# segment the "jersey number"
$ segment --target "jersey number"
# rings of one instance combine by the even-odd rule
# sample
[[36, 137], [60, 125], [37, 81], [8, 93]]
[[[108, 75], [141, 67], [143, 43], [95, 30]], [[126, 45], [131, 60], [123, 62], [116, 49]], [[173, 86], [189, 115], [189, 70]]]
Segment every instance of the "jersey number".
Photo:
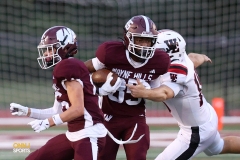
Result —
[[195, 85], [196, 83], [199, 93], [200, 101], [199, 102], [201, 107], [203, 105], [203, 101], [202, 88], [198, 74], [195, 72], [194, 75]]
[[[109, 99], [116, 102], [121, 103], [123, 103], [124, 101], [125, 93], [126, 94], [131, 94], [131, 92], [126, 86], [126, 80], [124, 79], [120, 79], [122, 80], [121, 85], [115, 93], [111, 94], [108, 95]], [[142, 98], [133, 98], [131, 99], [126, 99], [125, 101], [128, 105], [137, 105], [141, 102]], [[130, 78], [129, 80], [128, 78], [128, 84], [137, 84], [137, 83], [136, 79], [134, 79]], [[150, 86], [147, 82], [143, 81], [145, 82], [142, 82], [145, 87], [150, 87]]]

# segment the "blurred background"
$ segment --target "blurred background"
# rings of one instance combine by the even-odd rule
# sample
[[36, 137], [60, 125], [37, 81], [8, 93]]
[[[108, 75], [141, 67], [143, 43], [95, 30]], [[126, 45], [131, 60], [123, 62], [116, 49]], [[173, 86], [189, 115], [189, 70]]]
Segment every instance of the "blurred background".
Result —
[[[237, 114], [236, 109], [240, 109], [240, 73], [239, 69], [240, 53], [240, 0], [234, 0], [229, 1], [221, 0], [135, 0], [0, 0], [0, 94], [0, 109], [8, 109], [9, 103], [14, 101], [29, 106], [41, 108], [52, 106], [53, 100], [53, 96], [49, 96], [53, 91], [51, 87], [51, 69], [47, 70], [42, 70], [39, 66], [37, 60], [38, 55], [37, 46], [44, 31], [50, 27], [56, 25], [64, 25], [74, 30], [78, 37], [79, 47], [79, 52], [76, 56], [84, 61], [94, 57], [95, 51], [99, 44], [105, 41], [112, 40], [120, 40], [119, 37], [123, 37], [123, 28], [125, 24], [132, 16], [142, 14], [151, 18], [156, 24], [159, 29], [170, 29], [175, 30], [181, 34], [186, 40], [188, 53], [195, 52], [208, 55], [212, 60], [213, 64], [204, 64], [197, 69], [203, 86], [203, 93], [210, 103], [213, 97], [222, 97], [225, 101], [225, 114], [230, 115]], [[149, 102], [148, 105], [149, 109], [165, 109], [162, 105]]]
[[[0, 4], [0, 109], [0, 117], [6, 117], [9, 113], [9, 103], [16, 102], [31, 107], [42, 108], [51, 107], [53, 103], [52, 74], [52, 69], [42, 70], [39, 66], [37, 60], [38, 55], [37, 46], [44, 31], [50, 27], [57, 25], [64, 25], [74, 30], [78, 37], [79, 47], [79, 51], [76, 57], [84, 61], [94, 57], [95, 51], [99, 44], [105, 41], [118, 40], [123, 36], [123, 28], [126, 22], [133, 16], [142, 14], [151, 18], [155, 23], [159, 29], [171, 29], [180, 33], [185, 39], [187, 43], [187, 53], [194, 52], [208, 55], [212, 60], [213, 64], [204, 64], [197, 69], [203, 88], [203, 92], [206, 98], [210, 103], [214, 97], [224, 98], [225, 116], [240, 116], [240, 67], [239, 63], [240, 59], [240, 0], [232, 0], [228, 1], [224, 0], [1, 0]], [[156, 103], [147, 101], [147, 115], [150, 117], [165, 116], [169, 116], [164, 106], [160, 103]]]

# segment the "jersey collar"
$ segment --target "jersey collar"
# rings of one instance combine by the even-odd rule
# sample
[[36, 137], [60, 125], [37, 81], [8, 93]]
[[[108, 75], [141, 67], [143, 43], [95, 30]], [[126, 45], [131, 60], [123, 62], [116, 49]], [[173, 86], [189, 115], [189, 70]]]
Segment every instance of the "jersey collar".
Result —
[[143, 63], [137, 62], [132, 59], [129, 54], [130, 54], [128, 50], [125, 50], [127, 59], [130, 64], [135, 68], [139, 68], [145, 65], [148, 61], [148, 59]]

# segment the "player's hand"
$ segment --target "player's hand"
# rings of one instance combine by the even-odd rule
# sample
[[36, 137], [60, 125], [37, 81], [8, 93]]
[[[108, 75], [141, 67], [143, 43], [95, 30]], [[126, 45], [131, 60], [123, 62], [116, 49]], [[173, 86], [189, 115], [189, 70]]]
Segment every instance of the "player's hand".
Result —
[[12, 115], [21, 116], [27, 116], [28, 112], [28, 110], [29, 108], [16, 103], [11, 103], [10, 106], [10, 110]]
[[108, 78], [106, 82], [102, 85], [103, 86], [99, 88], [99, 95], [103, 96], [106, 95], [113, 93], [115, 93], [117, 90], [121, 85], [121, 78], [118, 77], [114, 85], [112, 87], [110, 83], [113, 78], [114, 77], [109, 77], [111, 78]]
[[36, 132], [38, 133], [49, 128], [50, 126], [48, 119], [44, 119], [46, 120], [35, 120], [28, 123], [28, 125], [31, 125], [32, 129]]
[[207, 55], [203, 55], [204, 57], [204, 62], [207, 62], [212, 63], [212, 61]]
[[126, 84], [126, 85], [131, 92], [131, 95], [136, 98], [140, 98], [144, 97], [145, 92], [147, 89], [151, 89], [147, 86], [144, 86], [144, 85], [139, 78], [138, 80], [137, 78], [137, 84], [133, 85], [134, 84]]

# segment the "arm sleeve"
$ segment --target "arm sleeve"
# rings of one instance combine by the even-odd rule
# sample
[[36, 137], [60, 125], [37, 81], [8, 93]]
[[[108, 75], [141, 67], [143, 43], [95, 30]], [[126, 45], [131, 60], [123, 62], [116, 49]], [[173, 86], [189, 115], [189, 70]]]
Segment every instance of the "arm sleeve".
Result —
[[167, 72], [167, 73], [161, 76], [161, 85], [165, 85], [172, 89], [174, 92], [174, 97], [181, 91], [179, 90], [183, 90], [183, 87], [185, 83], [187, 76], [185, 74], [173, 72]]
[[165, 85], [172, 89], [174, 93], [174, 97], [178, 94], [182, 87], [180, 84], [169, 82], [165, 82], [161, 85]]
[[158, 77], [158, 78], [151, 81], [150, 80], [150, 84], [151, 88], [156, 88], [160, 86], [161, 81], [160, 80], [161, 76]]
[[53, 107], [45, 109], [39, 109], [31, 108], [30, 107], [31, 111], [30, 117], [36, 119], [41, 119], [39, 120], [45, 119], [51, 117], [56, 114], [62, 113], [62, 108], [60, 103], [55, 99]]
[[107, 55], [106, 51], [107, 53], [106, 48], [107, 44], [105, 43], [101, 43], [103, 44], [99, 45], [96, 51], [95, 55], [99, 62], [105, 65], [106, 65], [107, 62], [105, 58], [106, 58], [106, 53]]
[[92, 63], [95, 70], [99, 70], [100, 69], [105, 68], [105, 63], [104, 65], [101, 61], [100, 63], [99, 59], [96, 57], [92, 59]]

